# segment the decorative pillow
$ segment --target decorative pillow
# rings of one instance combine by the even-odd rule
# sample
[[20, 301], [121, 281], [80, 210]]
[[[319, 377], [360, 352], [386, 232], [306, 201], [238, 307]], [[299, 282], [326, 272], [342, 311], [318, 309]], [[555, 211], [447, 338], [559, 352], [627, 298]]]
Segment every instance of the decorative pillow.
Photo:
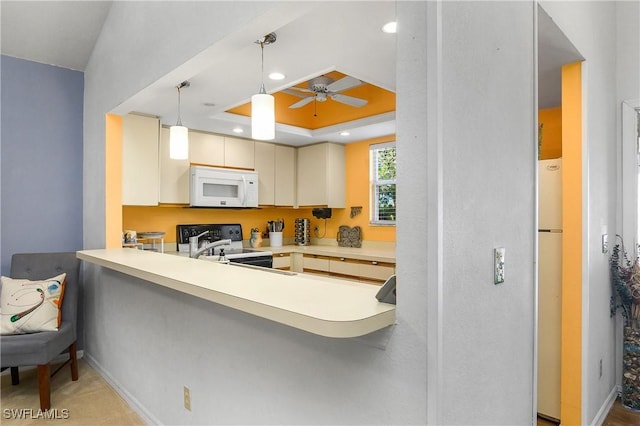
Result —
[[25, 279], [15, 279], [3, 276], [1, 278], [2, 285], [0, 295], [0, 334], [20, 334], [44, 331], [57, 331], [61, 321], [61, 309], [65, 286], [66, 272], [50, 279], [38, 281], [32, 281]]

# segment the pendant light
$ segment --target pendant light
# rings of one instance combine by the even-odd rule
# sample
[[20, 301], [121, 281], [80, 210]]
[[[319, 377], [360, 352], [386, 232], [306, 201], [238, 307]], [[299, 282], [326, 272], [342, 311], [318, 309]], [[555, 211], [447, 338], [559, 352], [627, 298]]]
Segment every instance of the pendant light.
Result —
[[189, 149], [188, 140], [188, 128], [182, 125], [181, 121], [180, 106], [180, 89], [191, 86], [189, 81], [184, 81], [177, 86], [178, 94], [178, 111], [177, 124], [170, 127], [170, 144], [169, 155], [171, 159], [176, 159], [183, 160], [188, 158]]
[[266, 93], [264, 85], [264, 46], [276, 42], [276, 33], [269, 33], [261, 39], [254, 41], [261, 46], [261, 85], [258, 94], [251, 96], [251, 112], [252, 138], [259, 140], [271, 140], [275, 138], [275, 108], [274, 97]]

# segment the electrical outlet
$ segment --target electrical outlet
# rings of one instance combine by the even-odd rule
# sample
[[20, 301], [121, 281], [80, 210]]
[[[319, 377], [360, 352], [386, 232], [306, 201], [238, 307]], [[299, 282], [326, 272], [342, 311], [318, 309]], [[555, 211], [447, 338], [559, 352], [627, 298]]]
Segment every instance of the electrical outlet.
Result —
[[504, 266], [505, 258], [505, 247], [499, 248], [494, 248], [494, 284], [499, 284], [504, 282], [505, 278], [505, 269], [504, 271], [505, 265]]
[[184, 386], [184, 406], [187, 410], [191, 411], [191, 404], [190, 391], [188, 387]]
[[602, 237], [602, 252], [603, 254], [608, 252], [608, 234], [603, 234]]

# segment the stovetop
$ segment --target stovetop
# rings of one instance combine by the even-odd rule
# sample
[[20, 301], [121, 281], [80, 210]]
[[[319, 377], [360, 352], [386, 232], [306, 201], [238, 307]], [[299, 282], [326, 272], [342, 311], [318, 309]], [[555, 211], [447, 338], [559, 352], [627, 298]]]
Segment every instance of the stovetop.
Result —
[[219, 255], [220, 249], [224, 249], [225, 255], [229, 258], [236, 258], [272, 256], [271, 252], [257, 250], [244, 248], [242, 242], [243, 240], [241, 224], [192, 224], [188, 225], [177, 225], [176, 230], [177, 234], [178, 252], [189, 252], [189, 237], [198, 235], [205, 231], [209, 232], [199, 239], [201, 245], [224, 239], [230, 239], [232, 244], [214, 247], [212, 255]]

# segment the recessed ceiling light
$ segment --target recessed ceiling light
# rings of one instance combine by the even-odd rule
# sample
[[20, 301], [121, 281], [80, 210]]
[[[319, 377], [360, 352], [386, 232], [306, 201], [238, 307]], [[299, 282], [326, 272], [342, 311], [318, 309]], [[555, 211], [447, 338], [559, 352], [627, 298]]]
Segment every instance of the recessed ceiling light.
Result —
[[272, 80], [283, 80], [285, 77], [286, 76], [282, 73], [278, 72], [273, 72], [269, 74], [269, 78]]
[[233, 132], [236, 133], [243, 133], [243, 129], [239, 127], [235, 127], [234, 129], [233, 127]]
[[387, 23], [382, 27], [382, 31], [386, 33], [396, 33], [397, 31], [397, 23], [396, 21], [392, 21]]
[[343, 131], [339, 134], [342, 136], [348, 136], [351, 134], [347, 131]]

